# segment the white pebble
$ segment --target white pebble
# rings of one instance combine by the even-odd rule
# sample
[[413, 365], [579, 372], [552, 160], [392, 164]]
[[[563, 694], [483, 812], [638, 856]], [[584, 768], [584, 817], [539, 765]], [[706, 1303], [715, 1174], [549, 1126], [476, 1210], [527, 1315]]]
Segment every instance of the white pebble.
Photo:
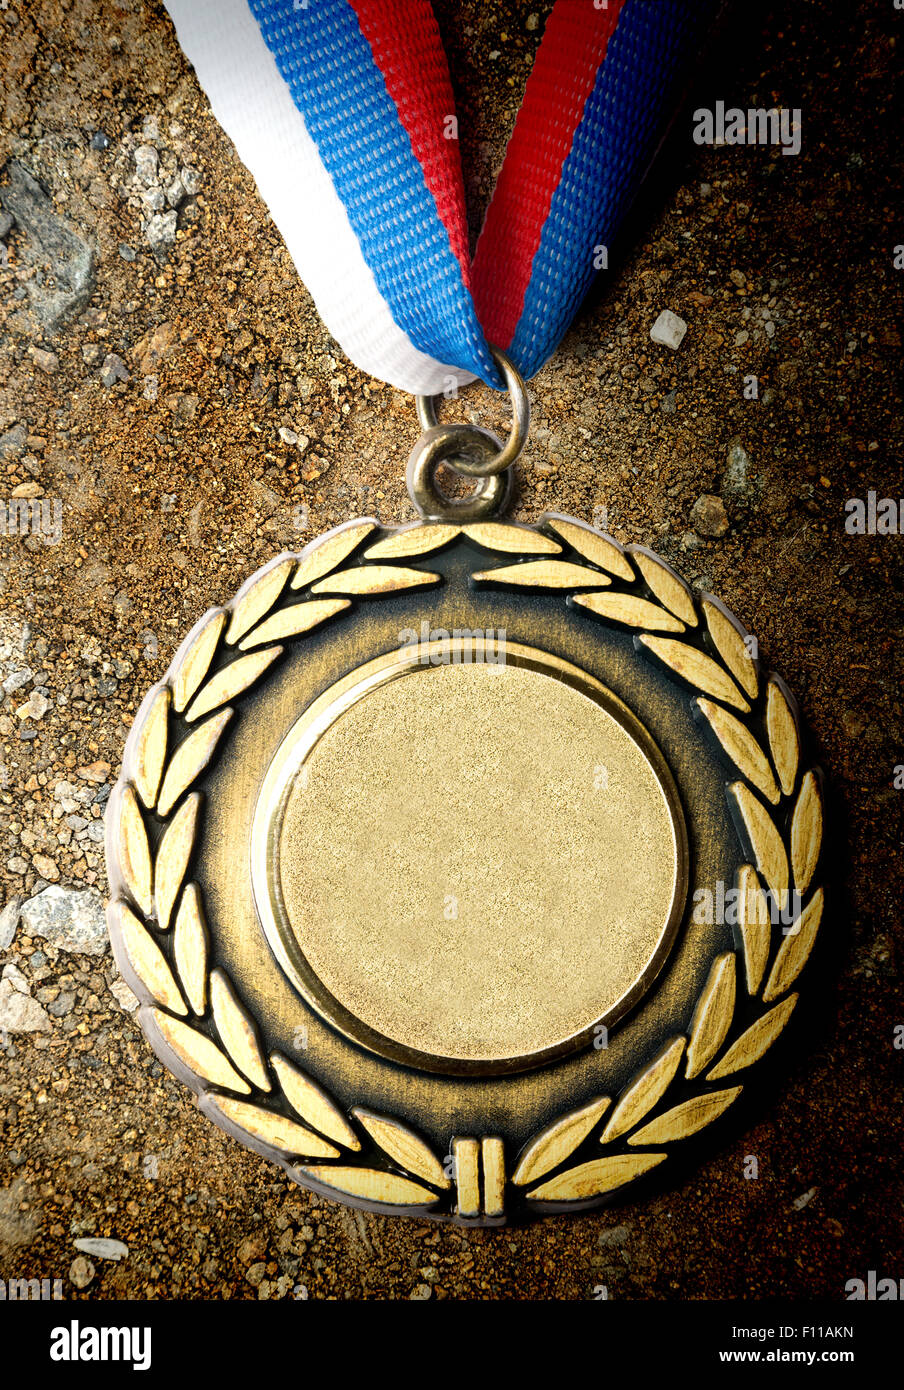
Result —
[[687, 331], [688, 324], [670, 310], [663, 310], [654, 324], [650, 332], [650, 337], [653, 342], [659, 345], [665, 346], [675, 351], [679, 348]]

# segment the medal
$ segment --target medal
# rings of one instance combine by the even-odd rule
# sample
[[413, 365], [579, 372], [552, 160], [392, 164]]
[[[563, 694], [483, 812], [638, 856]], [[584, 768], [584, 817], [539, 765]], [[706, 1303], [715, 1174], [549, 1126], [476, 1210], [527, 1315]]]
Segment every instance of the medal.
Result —
[[[641, 1191], [714, 1143], [786, 1044], [800, 1013], [822, 914], [823, 795], [819, 772], [808, 763], [795, 701], [782, 680], [759, 662], [755, 640], [717, 598], [695, 593], [661, 557], [555, 512], [528, 527], [506, 518], [512, 472], [530, 428], [525, 381], [549, 355], [586, 286], [591, 249], [611, 229], [629, 187], [621, 127], [602, 138], [613, 89], [658, 93], [630, 150], [634, 175], [643, 169], [676, 72], [695, 42], [702, 7], [631, 0], [602, 9], [560, 0], [548, 24], [472, 268], [437, 123], [452, 101], [441, 80], [439, 39], [427, 4], [229, 2], [222, 27], [296, 115], [287, 137], [325, 172], [359, 258], [348, 276], [393, 309], [381, 349], [379, 312], [361, 316], [337, 291], [336, 259], [295, 257], [357, 361], [382, 350], [380, 372], [415, 392], [423, 431], [408, 460], [408, 490], [419, 520], [399, 527], [360, 517], [268, 565], [198, 623], [138, 712], [107, 818], [112, 943], [151, 1045], [215, 1123], [319, 1194], [372, 1210], [488, 1224], [583, 1208]], [[476, 426], [441, 422], [438, 397], [449, 379], [478, 376], [509, 391], [514, 421], [506, 443]], [[181, 39], [228, 130], [251, 129], [255, 115], [218, 108], [223, 65], [195, 7], [171, 4]], [[409, 262], [416, 243], [436, 280], [413, 297]], [[472, 489], [453, 499], [441, 487], [444, 466]], [[531, 217], [545, 199], [525, 168], [552, 189], [532, 240]], [[412, 113], [414, 60], [430, 80]], [[542, 158], [530, 153], [529, 134], [547, 132]], [[585, 248], [563, 273], [562, 246]], [[575, 197], [576, 168], [592, 192]], [[515, 227], [511, 275], [503, 251]], [[394, 201], [376, 217], [378, 189]]]

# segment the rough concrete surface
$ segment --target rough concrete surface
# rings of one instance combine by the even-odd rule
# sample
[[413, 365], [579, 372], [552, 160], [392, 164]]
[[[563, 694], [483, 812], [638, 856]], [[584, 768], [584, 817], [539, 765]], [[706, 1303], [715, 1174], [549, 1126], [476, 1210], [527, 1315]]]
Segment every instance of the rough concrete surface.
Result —
[[[824, 1018], [748, 1128], [660, 1195], [595, 1214], [500, 1231], [473, 1231], [360, 1215], [308, 1195], [204, 1120], [146, 1046], [97, 923], [105, 889], [102, 816], [135, 708], [194, 621], [270, 557], [358, 513], [411, 519], [403, 466], [417, 429], [410, 399], [358, 373], [328, 336], [245, 169], [211, 114], [160, 5], [150, 0], [5, 0], [0, 6], [0, 464], [5, 499], [45, 500], [39, 534], [0, 537], [0, 872], [3, 882], [0, 1078], [0, 1277], [61, 1277], [74, 1298], [283, 1298], [304, 1284], [312, 1298], [587, 1299], [603, 1284], [614, 1299], [841, 1298], [847, 1278], [902, 1274], [901, 1077], [901, 810], [894, 768], [904, 762], [901, 685], [903, 536], [846, 534], [846, 499], [900, 496], [902, 287], [901, 138], [890, 109], [904, 16], [876, 0], [802, 0], [740, 8], [701, 72], [602, 286], [532, 386], [534, 431], [518, 470], [518, 520], [552, 509], [606, 521], [616, 538], [654, 545], [696, 585], [717, 592], [746, 622], [799, 696], [830, 779], [841, 844], [837, 952]], [[478, 227], [549, 4], [439, 0], [437, 9], [453, 67], [473, 225]], [[693, 107], [717, 101], [802, 108], [802, 152], [790, 158], [774, 147], [697, 147], [690, 138]], [[463, 405], [493, 429], [504, 426], [504, 404], [481, 387]], [[649, 331], [666, 310], [688, 325], [678, 346], [651, 342]], [[744, 1180], [744, 1155], [759, 1157], [759, 1179]], [[759, 377], [759, 399], [744, 399], [743, 380]]]

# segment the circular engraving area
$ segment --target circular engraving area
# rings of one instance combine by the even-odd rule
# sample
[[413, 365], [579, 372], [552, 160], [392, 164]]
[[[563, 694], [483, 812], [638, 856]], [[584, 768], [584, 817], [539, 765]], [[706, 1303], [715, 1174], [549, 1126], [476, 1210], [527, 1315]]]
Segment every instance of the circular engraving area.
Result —
[[598, 681], [558, 658], [531, 648], [463, 640], [407, 647], [358, 669], [315, 702], [296, 723], [273, 758], [256, 809], [251, 843], [255, 902], [271, 948], [298, 991], [335, 1026], [376, 1052], [430, 1070], [471, 1073], [523, 1070], [585, 1044], [598, 1024], [611, 1024], [640, 998], [664, 963], [683, 909], [687, 880], [686, 833], [674, 783], [657, 747], [628, 709]]

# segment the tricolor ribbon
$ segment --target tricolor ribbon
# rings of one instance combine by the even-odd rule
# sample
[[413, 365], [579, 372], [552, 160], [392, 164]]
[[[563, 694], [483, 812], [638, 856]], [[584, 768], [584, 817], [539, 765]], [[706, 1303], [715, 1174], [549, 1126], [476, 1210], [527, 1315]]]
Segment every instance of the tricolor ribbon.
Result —
[[654, 152], [680, 76], [719, 6], [719, 0], [557, 0], [549, 17], [473, 259], [470, 254], [453, 93], [438, 27], [428, 0], [165, 0], [181, 41], [218, 118], [249, 168], [326, 325], [351, 359], [366, 372], [413, 393], [434, 394], [477, 377], [501, 386], [487, 343], [503, 348], [524, 377], [532, 376], [553, 352], [592, 282]]

